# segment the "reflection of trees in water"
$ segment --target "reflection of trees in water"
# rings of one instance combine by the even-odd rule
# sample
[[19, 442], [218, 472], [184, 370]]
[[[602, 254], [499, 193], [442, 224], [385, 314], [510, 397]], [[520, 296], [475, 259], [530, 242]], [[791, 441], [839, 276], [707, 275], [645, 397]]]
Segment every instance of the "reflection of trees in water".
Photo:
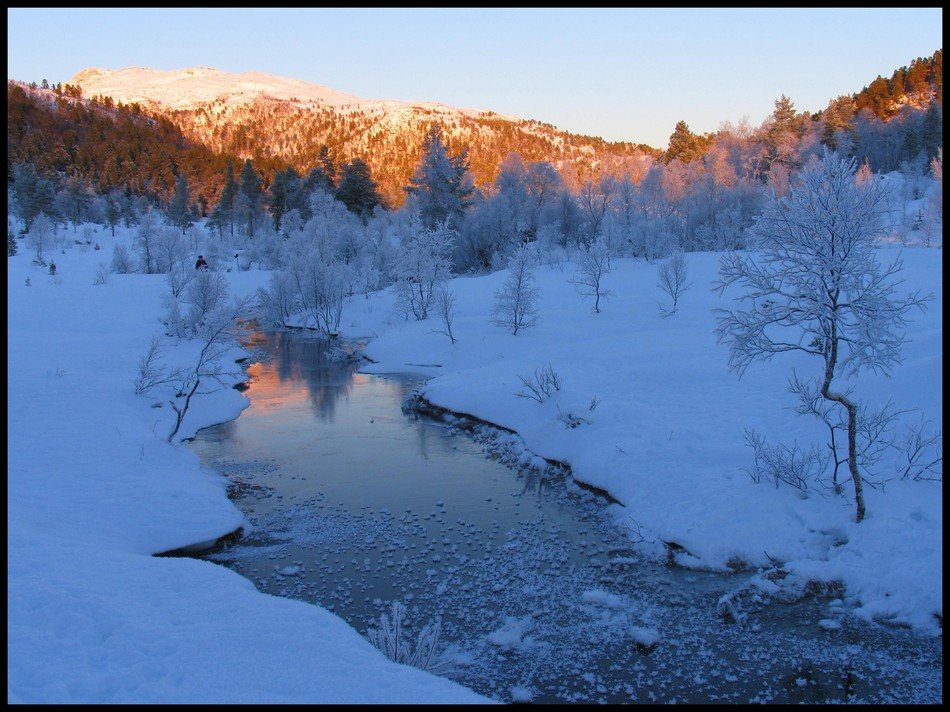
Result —
[[553, 492], [555, 483], [551, 480], [549, 476], [529, 470], [518, 470], [518, 477], [523, 486], [521, 495], [525, 495], [531, 493], [535, 494], [535, 499], [540, 502], [551, 492]]
[[282, 381], [290, 380], [301, 381], [306, 385], [315, 415], [325, 422], [333, 422], [337, 400], [348, 397], [353, 385], [353, 374], [357, 366], [353, 364], [343, 364], [329, 360], [326, 351], [328, 343], [325, 339], [284, 332], [268, 333], [268, 349], [273, 356], [272, 364], [278, 379]]
[[422, 419], [418, 419], [416, 423], [417, 427], [418, 443], [418, 449], [419, 453], [423, 459], [427, 460], [429, 459], [428, 446], [428, 435], [429, 429], [426, 424]]

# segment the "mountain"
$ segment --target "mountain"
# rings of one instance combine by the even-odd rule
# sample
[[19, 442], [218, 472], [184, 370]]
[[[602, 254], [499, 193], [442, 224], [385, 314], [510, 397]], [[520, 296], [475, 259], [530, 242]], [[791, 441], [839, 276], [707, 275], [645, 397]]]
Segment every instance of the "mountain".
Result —
[[453, 153], [468, 147], [470, 165], [476, 184], [487, 184], [495, 178], [498, 165], [510, 151], [518, 152], [526, 162], [544, 160], [556, 165], [571, 183], [578, 183], [592, 173], [619, 173], [661, 153], [643, 144], [616, 142], [561, 131], [549, 124], [488, 111], [453, 108], [439, 103], [364, 99], [319, 85], [255, 72], [234, 74], [203, 67], [166, 71], [135, 67], [116, 70], [83, 69], [68, 83], [81, 89], [84, 98], [105, 97], [125, 105], [137, 104], [149, 112], [167, 119], [189, 139], [220, 153], [249, 158], [283, 159], [303, 173], [316, 165], [321, 146], [326, 145], [337, 164], [358, 156], [369, 164], [382, 193], [396, 206], [404, 199], [403, 189], [421, 155], [423, 138], [431, 122], [440, 123]]

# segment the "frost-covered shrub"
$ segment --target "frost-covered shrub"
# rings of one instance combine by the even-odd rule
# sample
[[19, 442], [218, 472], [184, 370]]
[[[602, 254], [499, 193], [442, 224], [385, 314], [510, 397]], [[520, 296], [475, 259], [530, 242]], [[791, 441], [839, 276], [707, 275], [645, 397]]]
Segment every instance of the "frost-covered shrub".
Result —
[[97, 268], [97, 270], [93, 280], [93, 285], [103, 285], [107, 283], [110, 270], [108, 266], [104, 263], [101, 263]]
[[413, 222], [396, 255], [394, 267], [394, 274], [396, 281], [397, 309], [407, 317], [411, 315], [417, 320], [425, 320], [428, 316], [432, 301], [438, 289], [449, 277], [451, 264], [449, 258], [456, 233], [443, 224], [431, 230], [425, 228]]
[[221, 275], [202, 271], [188, 284], [182, 304], [188, 306], [186, 322], [191, 331], [196, 332], [207, 316], [221, 306], [227, 298], [229, 289], [227, 280]]
[[525, 388], [515, 393], [516, 397], [528, 398], [542, 402], [561, 388], [561, 379], [550, 364], [548, 366], [536, 369], [533, 376], [517, 376]]
[[162, 273], [168, 273], [174, 270], [179, 270], [192, 261], [187, 241], [181, 230], [171, 226], [162, 226], [157, 228], [153, 240], [152, 251], [153, 267], [155, 272]]
[[324, 262], [317, 253], [311, 253], [295, 276], [300, 287], [300, 304], [313, 324], [328, 335], [337, 333], [342, 315], [343, 305], [348, 292], [351, 274], [350, 266], [342, 262]]
[[828, 457], [815, 444], [807, 449], [800, 448], [797, 443], [770, 445], [766, 443], [764, 437], [752, 430], [746, 429], [745, 434], [746, 444], [753, 448], [754, 454], [753, 466], [748, 472], [753, 481], [758, 483], [764, 481], [774, 484], [776, 488], [783, 482], [806, 494], [815, 486], [824, 475], [828, 462]]
[[434, 308], [442, 324], [443, 329], [436, 331], [449, 337], [452, 344], [456, 343], [456, 339], [453, 332], [453, 326], [455, 315], [455, 311], [457, 300], [455, 294], [445, 287], [441, 287], [436, 293], [434, 299]]
[[28, 234], [28, 244], [34, 251], [36, 261], [41, 264], [45, 264], [44, 255], [46, 250], [50, 248], [54, 230], [54, 225], [52, 220], [44, 213], [40, 213], [33, 221]]
[[378, 629], [371, 628], [367, 632], [370, 641], [392, 661], [437, 673], [446, 672], [454, 666], [437, 652], [441, 630], [441, 622], [439, 616], [422, 629], [416, 639], [415, 646], [411, 641], [409, 632], [404, 629], [406, 609], [399, 601], [393, 601], [391, 611], [391, 617], [381, 613]]
[[128, 249], [123, 244], [116, 244], [113, 249], [111, 264], [111, 271], [120, 274], [127, 274], [135, 271], [134, 261]]
[[261, 311], [263, 320], [267, 323], [276, 326], [282, 326], [294, 313], [300, 309], [300, 295], [296, 288], [293, 277], [289, 274], [284, 272], [273, 272], [270, 278], [268, 286], [259, 288], [257, 294], [258, 305]]

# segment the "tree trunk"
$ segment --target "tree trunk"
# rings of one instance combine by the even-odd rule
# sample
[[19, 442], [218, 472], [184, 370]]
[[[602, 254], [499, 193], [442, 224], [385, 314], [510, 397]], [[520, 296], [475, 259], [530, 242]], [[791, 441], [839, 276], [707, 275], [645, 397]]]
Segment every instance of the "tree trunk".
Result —
[[826, 368], [824, 381], [820, 392], [824, 398], [844, 405], [848, 412], [848, 464], [854, 485], [856, 508], [856, 522], [860, 523], [865, 515], [865, 507], [863, 491], [863, 482], [856, 461], [856, 445], [857, 405], [841, 394], [834, 393], [830, 389], [837, 357], [838, 344], [835, 329], [832, 325], [830, 343], [830, 352], [826, 360]]

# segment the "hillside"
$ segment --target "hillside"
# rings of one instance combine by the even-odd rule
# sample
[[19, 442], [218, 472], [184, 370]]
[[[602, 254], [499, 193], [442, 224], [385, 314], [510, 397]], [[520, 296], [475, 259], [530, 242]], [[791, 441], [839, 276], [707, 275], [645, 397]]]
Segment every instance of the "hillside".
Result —
[[321, 146], [326, 145], [337, 164], [358, 156], [369, 164], [383, 194], [395, 205], [403, 203], [403, 190], [421, 154], [423, 137], [433, 120], [442, 124], [453, 153], [468, 147], [471, 169], [477, 185], [493, 181], [498, 165], [509, 152], [517, 152], [527, 161], [547, 161], [558, 166], [569, 181], [575, 183], [591, 173], [622, 173], [625, 163], [638, 164], [661, 152], [647, 146], [567, 133], [547, 124], [486, 111], [459, 109], [435, 103], [363, 99], [318, 85], [259, 73], [231, 74], [203, 67], [169, 72], [139, 68], [115, 70], [87, 69], [76, 74], [69, 84], [79, 87], [85, 97], [110, 97], [115, 103], [136, 104], [167, 118], [188, 138], [218, 152], [248, 158], [269, 157], [286, 161], [303, 173], [316, 164]]

